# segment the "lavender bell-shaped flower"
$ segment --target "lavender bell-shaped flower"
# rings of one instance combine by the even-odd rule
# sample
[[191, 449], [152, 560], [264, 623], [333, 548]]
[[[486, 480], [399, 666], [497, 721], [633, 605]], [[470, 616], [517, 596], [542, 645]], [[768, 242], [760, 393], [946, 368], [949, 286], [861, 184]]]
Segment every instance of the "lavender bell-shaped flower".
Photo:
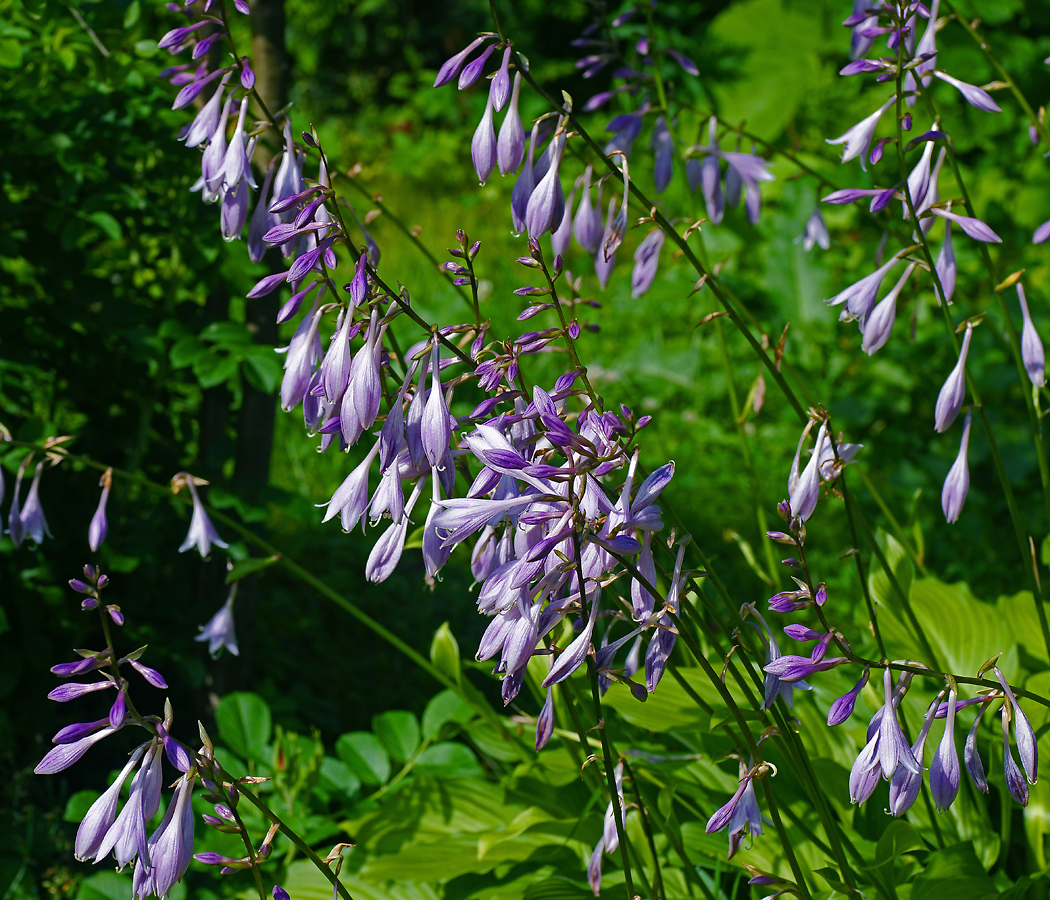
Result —
[[848, 287], [833, 297], [825, 301], [830, 306], [846, 304], [847, 319], [858, 319], [863, 324], [874, 305], [881, 283], [885, 276], [899, 261], [899, 257], [895, 255], [873, 272]]
[[499, 132], [496, 151], [497, 163], [500, 171], [503, 176], [517, 170], [525, 156], [525, 134], [518, 109], [521, 84], [521, 72], [515, 72], [510, 102]]
[[512, 51], [512, 47], [508, 44], [504, 49], [501, 65], [493, 77], [490, 86], [490, 100], [495, 111], [501, 111], [511, 94], [511, 80], [509, 72], [509, 65]]
[[186, 872], [192, 855], [194, 830], [192, 806], [190, 800], [196, 774], [184, 774], [177, 783], [174, 794], [162, 821], [148, 842], [150, 865], [145, 865], [141, 859], [135, 868], [134, 875], [133, 893], [136, 898], [150, 896], [165, 897]]
[[438, 87], [448, 83], [458, 75], [467, 57], [476, 48], [489, 39], [488, 36], [481, 36], [472, 41], [467, 47], [447, 60], [440, 68], [434, 83], [434, 87]]
[[565, 137], [563, 133], [554, 136], [548, 149], [549, 168], [536, 186], [529, 198], [524, 219], [529, 237], [535, 239], [561, 222], [561, 216], [564, 212], [564, 199], [559, 177], [559, 170], [565, 144]]
[[804, 233], [794, 238], [793, 243], [802, 243], [805, 251], [810, 251], [814, 246], [818, 246], [822, 249], [828, 249], [830, 245], [830, 240], [828, 231], [819, 208], [816, 207], [806, 223]]
[[473, 164], [481, 185], [484, 185], [494, 169], [497, 161], [497, 143], [493, 120], [493, 106], [489, 95], [485, 103], [485, 110], [472, 139], [471, 152]]
[[32, 482], [23, 507], [21, 511], [21, 520], [25, 533], [37, 544], [42, 543], [44, 536], [52, 537], [39, 497], [39, 487], [44, 461], [37, 463]]
[[198, 480], [187, 473], [183, 472], [176, 475], [172, 480], [172, 490], [177, 493], [182, 487], [188, 488], [191, 495], [193, 506], [190, 526], [186, 537], [178, 551], [183, 553], [193, 547], [197, 548], [202, 558], [206, 558], [212, 545], [227, 549], [228, 544], [219, 537], [207, 514], [196, 490], [196, 484], [207, 484], [202, 480]]
[[[939, 252], [935, 265], [935, 271], [942, 288], [946, 300], [950, 304], [955, 288], [957, 276], [957, 265], [951, 242], [951, 222], [946, 219], [944, 241]], [[940, 292], [936, 292], [936, 298], [939, 306], [941, 301]]]
[[792, 516], [806, 521], [812, 514], [819, 498], [820, 476], [819, 468], [820, 458], [824, 443], [827, 439], [827, 423], [822, 421], [810, 459], [799, 477], [797, 482], [790, 490], [789, 502]]
[[968, 446], [971, 426], [972, 412], [968, 410], [965, 418], [962, 437], [959, 452], [945, 480], [942, 490], [942, 509], [948, 523], [953, 523], [958, 520], [967, 496], [969, 485], [968, 458]]
[[224, 646], [234, 656], [240, 655], [234, 628], [233, 606], [237, 591], [237, 585], [235, 581], [229, 592], [228, 597], [224, 604], [206, 625], [199, 628], [200, 633], [193, 639], [198, 642], [208, 642], [208, 653], [215, 659]]
[[839, 725], [846, 721], [852, 714], [855, 706], [856, 700], [869, 678], [870, 671], [869, 667], [865, 666], [862, 676], [848, 693], [836, 699], [829, 709], [827, 720], [829, 726]]
[[25, 536], [25, 527], [21, 516], [20, 503], [20, 495], [21, 485], [25, 470], [32, 458], [32, 453], [21, 462], [17, 472], [9, 511], [7, 532], [10, 536], [15, 547], [19, 547]]
[[439, 345], [435, 336], [432, 349], [431, 371], [432, 383], [423, 412], [420, 434], [426, 458], [432, 467], [437, 468], [449, 447], [451, 439], [451, 429], [449, 413], [442, 386], [440, 374], [440, 360]]
[[597, 203], [592, 206], [590, 192], [593, 170], [589, 164], [585, 169], [583, 189], [580, 203], [573, 222], [573, 233], [579, 246], [587, 252], [592, 254], [596, 253], [602, 239], [603, 228], [600, 207], [601, 203], [600, 188]]
[[986, 794], [990, 791], [982, 762], [977, 747], [977, 732], [983, 715], [989, 704], [988, 700], [982, 704], [968, 733], [964, 746], [964, 761], [967, 771], [978, 790]]
[[956, 690], [950, 690], [948, 698], [948, 708], [945, 723], [945, 728], [941, 742], [931, 763], [929, 774], [930, 791], [935, 805], [939, 811], [945, 811], [954, 801], [958, 793], [961, 775], [957, 749], [954, 738], [954, 728], [957, 698]]
[[118, 803], [123, 785], [142, 757], [147, 745], [145, 744], [135, 750], [113, 783], [91, 806], [78, 827], [75, 843], [75, 856], [78, 861], [85, 861], [95, 858], [105, 836], [115, 821]]
[[632, 273], [632, 298], [637, 298], [643, 295], [651, 286], [656, 276], [658, 269], [660, 251], [667, 236], [662, 229], [657, 228], [649, 233], [638, 246], [634, 255], [635, 264]]
[[1035, 784], [1037, 780], [1038, 758], [1038, 750], [1035, 732], [1026, 714], [1022, 711], [1012, 690], [999, 668], [995, 666], [992, 671], [999, 682], [1010, 704], [1014, 721], [1014, 735], [1020, 759], [1028, 780], [1031, 784]]
[[1045, 385], [1045, 357], [1043, 345], [1031, 317], [1022, 283], [1017, 283], [1017, 292], [1022, 314], [1023, 323], [1021, 338], [1021, 351], [1023, 364], [1033, 385], [1038, 388]]
[[555, 257], [564, 256], [567, 252], [571, 243], [573, 218], [572, 213], [572, 206], [575, 198], [576, 188], [575, 185], [564, 205], [564, 209], [560, 223], [555, 226], [551, 234], [551, 240], [552, 252]]
[[883, 346], [888, 340], [895, 320], [896, 304], [899, 295], [917, 265], [912, 262], [897, 283], [885, 297], [874, 308], [864, 320], [862, 331], [863, 335], [862, 350], [871, 355]]
[[842, 161], [843, 163], [860, 156], [862, 170], [866, 168], [865, 162], [874, 133], [882, 116], [896, 102], [896, 95], [892, 95], [885, 104], [841, 136], [835, 139], [827, 139], [827, 143], [834, 145], [841, 144], [845, 145]]
[[[511, 203], [512, 221], [515, 233], [521, 233], [526, 230], [525, 218], [530, 199], [535, 188], [534, 171], [534, 158], [536, 145], [538, 141], [539, 123], [533, 126], [530, 135], [525, 159], [525, 163], [512, 191]], [[512, 109], [508, 112], [509, 116], [514, 109], [512, 100]]]
[[651, 147], [654, 152], [654, 180], [656, 193], [662, 193], [669, 184], [673, 175], [674, 144], [664, 115], [659, 115], [655, 123], [651, 140]]
[[[917, 798], [922, 786], [922, 769], [917, 773], [911, 771], [902, 765], [899, 765], [890, 783], [889, 794], [889, 810], [895, 817], [903, 816], [911, 807]], [[921, 764], [924, 758], [925, 744], [942, 696], [943, 691], [929, 707], [919, 734], [911, 748], [913, 757]]]
[[608, 284], [615, 261], [615, 253], [606, 255], [603, 249], [607, 244], [613, 243], [614, 239], [612, 231], [616, 208], [616, 199], [610, 197], [607, 214], [607, 222], [602, 234], [598, 250], [595, 254], [594, 262], [595, 270], [600, 286], [604, 289]]
[[1027, 782], [1016, 762], [1009, 745], [1009, 718], [1008, 707], [1004, 704], [1001, 715], [1004, 747], [1003, 748], [1005, 781], [1009, 792], [1016, 802], [1023, 806], [1027, 806], [1029, 798], [1029, 791]]
[[112, 469], [107, 469], [103, 475], [99, 485], [103, 488], [96, 512], [93, 516], [89, 525], [89, 545], [92, 552], [96, 552], [106, 538], [108, 531], [108, 525], [106, 513], [106, 507], [112, 483]]
[[953, 423], [961, 408], [965, 395], [965, 366], [973, 330], [973, 324], [967, 321], [959, 357], [955, 366], [944, 383], [938, 396], [935, 408], [935, 431], [942, 434]]

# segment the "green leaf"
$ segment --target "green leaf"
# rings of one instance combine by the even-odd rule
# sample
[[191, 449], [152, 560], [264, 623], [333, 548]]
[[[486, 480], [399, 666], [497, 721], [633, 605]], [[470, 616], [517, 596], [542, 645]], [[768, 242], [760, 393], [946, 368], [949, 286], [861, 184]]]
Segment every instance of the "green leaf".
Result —
[[887, 827], [878, 841], [876, 852], [876, 861], [880, 864], [897, 858], [907, 852], [918, 849], [925, 849], [926, 845], [916, 828], [906, 821], [899, 819], [894, 819]]
[[219, 735], [232, 752], [241, 757], [258, 759], [271, 737], [272, 719], [270, 709], [264, 700], [256, 694], [247, 692], [236, 692], [224, 697], [216, 710], [215, 716]]
[[213, 351], [201, 354], [194, 360], [193, 370], [201, 387], [205, 389], [215, 387], [225, 382], [236, 374], [238, 369], [238, 362], [236, 358], [230, 355], [217, 353]]
[[447, 620], [435, 631], [430, 648], [430, 659], [436, 668], [458, 684], [461, 678], [460, 654], [458, 644], [451, 630]]
[[404, 764], [416, 751], [420, 744], [420, 727], [416, 718], [411, 712], [394, 710], [381, 713], [372, 719], [372, 729], [395, 761]]
[[943, 900], [947, 898], [954, 900], [984, 900], [998, 897], [999, 892], [988, 874], [981, 865], [969, 843], [960, 843], [929, 855], [924, 868], [913, 883], [911, 900]]
[[386, 749], [376, 736], [368, 732], [353, 732], [341, 735], [336, 741], [335, 748], [338, 756], [365, 785], [376, 786], [384, 784], [389, 780], [391, 773], [391, 761]]
[[433, 774], [447, 777], [481, 775], [481, 771], [479, 763], [471, 750], [463, 744], [452, 742], [442, 742], [433, 745], [422, 752], [418, 757], [413, 768], [419, 774]]
[[[338, 878], [355, 900], [438, 900], [439, 895], [433, 886], [426, 884], [397, 881], [376, 885], [343, 871]], [[282, 885], [295, 900], [331, 900], [333, 892], [331, 883], [307, 860], [298, 860], [289, 866]]]
[[227, 574], [225, 583], [230, 584], [243, 578], [253, 573], [260, 571], [281, 560], [281, 554], [276, 554], [269, 557], [256, 557], [243, 560], [234, 564]]
[[[908, 596], [914, 577], [914, 567], [903, 546], [894, 537], [879, 529], [876, 535], [877, 543], [882, 550], [900, 588]], [[896, 612], [902, 611], [903, 607], [900, 596], [893, 587], [886, 572], [879, 563], [877, 557], [872, 557], [872, 568], [868, 579], [870, 592], [877, 602]]]
[[23, 54], [21, 44], [13, 38], [6, 37], [0, 40], [0, 66], [8, 68], [17, 68], [21, 66]]
[[525, 891], [523, 900], [589, 900], [593, 895], [587, 890], [563, 878], [551, 877], [530, 885]]
[[99, 791], [89, 790], [83, 790], [77, 792], [70, 797], [66, 804], [63, 816], [63, 820], [67, 822], [80, 823], [87, 813], [90, 807], [100, 795]]
[[325, 757], [321, 764], [319, 772], [322, 785], [331, 790], [340, 791], [350, 796], [356, 795], [360, 791], [361, 783], [357, 777], [343, 761], [330, 757]]
[[138, 23], [140, 15], [140, 5], [139, 0], [132, 0], [125, 12], [123, 26], [125, 30], [131, 30]]
[[424, 737], [430, 741], [434, 740], [439, 734], [443, 725], [450, 722], [461, 723], [469, 722], [475, 715], [474, 709], [464, 700], [452, 690], [445, 690], [434, 696], [426, 705], [422, 718], [422, 732]]
[[94, 224], [102, 230], [106, 236], [112, 240], [118, 241], [122, 239], [122, 230], [120, 225], [114, 216], [107, 212], [100, 210], [89, 214], [87, 218]]
[[261, 345], [253, 345], [242, 350], [242, 357], [245, 376], [250, 384], [258, 390], [270, 394], [275, 393], [283, 377], [283, 368], [280, 358], [274, 353], [272, 349]]
[[113, 871], [103, 871], [91, 875], [82, 882], [76, 900], [125, 900], [132, 895], [132, 879], [130, 874], [123, 874]]
[[245, 326], [239, 323], [227, 321], [219, 321], [211, 323], [202, 330], [199, 336], [201, 340], [211, 343], [237, 344], [252, 343], [252, 336]]
[[819, 875], [831, 889], [847, 896], [851, 896], [855, 893], [843, 882], [839, 873], [836, 869], [828, 866], [820, 868], [815, 870], [815, 874]]
[[196, 336], [188, 335], [177, 340], [169, 352], [169, 358], [173, 367], [180, 368], [192, 365], [200, 355], [208, 352], [207, 348]]

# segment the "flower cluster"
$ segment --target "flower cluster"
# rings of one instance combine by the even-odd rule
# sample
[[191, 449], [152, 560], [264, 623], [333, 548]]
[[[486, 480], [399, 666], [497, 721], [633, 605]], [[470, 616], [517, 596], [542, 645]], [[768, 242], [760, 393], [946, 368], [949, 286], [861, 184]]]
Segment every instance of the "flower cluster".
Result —
[[[128, 727], [144, 729], [148, 738], [134, 748], [114, 783], [92, 804], [77, 830], [75, 852], [77, 859], [101, 861], [112, 853], [119, 868], [134, 864], [133, 897], [166, 896], [188, 867], [193, 844], [193, 820], [190, 799], [198, 773], [198, 760], [170, 734], [173, 715], [170, 703], [165, 704], [164, 717], [140, 715], [130, 697], [131, 684], [125, 676], [129, 668], [153, 687], [165, 691], [168, 685], [159, 672], [141, 661], [145, 646], [118, 658], [108, 625], [122, 626], [125, 618], [119, 606], [102, 600], [102, 591], [109, 586], [109, 578], [95, 567], [85, 566], [83, 579], [71, 579], [70, 586], [83, 597], [81, 609], [99, 611], [108, 643], [102, 650], [76, 650], [78, 659], [56, 665], [50, 670], [64, 682], [47, 696], [56, 702], [67, 702], [106, 690], [117, 693], [103, 718], [67, 725], [54, 735], [54, 746], [35, 767], [38, 774], [55, 774], [72, 766], [94, 745]], [[180, 774], [160, 825], [148, 836], [147, 826], [162, 804], [163, 758]], [[124, 785], [130, 778], [130, 789], [122, 807], [120, 801]]]

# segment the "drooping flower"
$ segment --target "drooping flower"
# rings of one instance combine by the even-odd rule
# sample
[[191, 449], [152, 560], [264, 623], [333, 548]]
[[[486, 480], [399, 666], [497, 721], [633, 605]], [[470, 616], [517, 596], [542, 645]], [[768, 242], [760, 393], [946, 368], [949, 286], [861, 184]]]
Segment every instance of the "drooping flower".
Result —
[[940, 70], [934, 69], [931, 74], [956, 88], [962, 95], [967, 102], [979, 109], [989, 112], [1001, 112], [1000, 108], [986, 91], [978, 87], [955, 78]]
[[1034, 387], [1041, 387], [1045, 385], [1045, 357], [1043, 345], [1031, 317], [1022, 284], [1018, 282], [1017, 287], [1017, 292], [1022, 314], [1023, 322], [1021, 340], [1021, 348], [1022, 360], [1026, 371]]
[[863, 338], [862, 343], [862, 350], [871, 355], [883, 346], [889, 338], [895, 319], [896, 303], [900, 293], [914, 270], [917, 264], [911, 263], [897, 283], [890, 291], [872, 310], [863, 322], [862, 329]]
[[1021, 709], [1009, 684], [997, 666], [992, 668], [995, 676], [1001, 685], [1010, 705], [1014, 724], [1014, 735], [1020, 759], [1029, 783], [1035, 784], [1037, 780], [1038, 758], [1038, 750], [1035, 732], [1027, 716]]
[[448, 59], [439, 70], [434, 83], [434, 87], [439, 87], [449, 82], [458, 75], [468, 55], [475, 49], [489, 39], [488, 35], [477, 38], [461, 51]]
[[862, 326], [875, 303], [878, 291], [885, 276], [897, 263], [900, 259], [899, 255], [894, 255], [885, 263], [878, 267], [875, 271], [856, 282], [825, 302], [830, 306], [845, 304], [849, 317], [860, 320]]
[[[917, 798], [922, 785], [922, 769], [917, 773], [899, 764], [890, 784], [889, 793], [889, 807], [892, 814], [898, 817], [904, 815], [911, 807]], [[912, 754], [921, 767], [924, 757], [925, 743], [937, 711], [942, 691], [928, 709], [921, 730], [911, 748]]]
[[641, 242], [635, 252], [634, 257], [635, 263], [632, 273], [632, 297], [637, 298], [643, 295], [649, 288], [655, 279], [658, 269], [660, 251], [665, 240], [666, 235], [662, 229], [657, 228], [649, 233]]
[[180, 777], [163, 820], [148, 842], [148, 865], [141, 857], [135, 868], [133, 887], [133, 898], [144, 898], [149, 896], [166, 897], [173, 887], [185, 874], [192, 856], [194, 831], [192, 806], [190, 800], [196, 775], [195, 770]]
[[175, 494], [183, 487], [189, 488], [193, 505], [190, 527], [186, 537], [178, 551], [184, 552], [195, 546], [203, 558], [207, 558], [212, 545], [227, 549], [228, 544], [219, 537], [207, 514], [196, 490], [196, 485], [208, 483], [200, 479], [196, 479], [188, 473], [180, 472], [172, 480], [172, 490]]
[[942, 434], [952, 424], [960, 411], [965, 395], [965, 366], [973, 330], [972, 322], [967, 322], [959, 356], [956, 364], [941, 388], [935, 407], [935, 431]]
[[828, 249], [830, 245], [830, 240], [826, 225], [818, 207], [816, 207], [806, 223], [804, 233], [794, 238], [793, 243], [802, 243], [805, 251], [810, 251], [814, 246], [818, 246], [822, 249]]
[[497, 141], [493, 121], [493, 107], [490, 97], [486, 97], [485, 110], [472, 139], [471, 150], [473, 164], [481, 184], [484, 185], [497, 164]]
[[[806, 521], [812, 514], [819, 498], [820, 476], [819, 468], [821, 455], [827, 436], [827, 423], [822, 421], [810, 459], [797, 481], [790, 489], [789, 503], [792, 516]], [[798, 454], [796, 454], [796, 462], [793, 467], [793, 471], [797, 471]]]
[[972, 413], [968, 410], [965, 419], [959, 452], [945, 480], [942, 490], [942, 509], [948, 523], [953, 523], [958, 520], [967, 496], [969, 485], [968, 458], [968, 445], [970, 434]]
[[879, 121], [883, 115], [896, 101], [896, 95], [892, 95], [885, 104], [838, 138], [834, 139], [829, 139], [825, 142], [833, 145], [840, 144], [845, 145], [842, 161], [843, 163], [860, 156], [862, 169], [866, 168], [865, 162], [873, 136]]
[[510, 102], [499, 132], [496, 151], [497, 161], [500, 172], [504, 176], [517, 170], [525, 156], [525, 135], [518, 108], [521, 85], [521, 72], [515, 72]]
[[939, 811], [944, 811], [953, 803], [958, 793], [961, 775], [957, 749], [954, 738], [954, 729], [957, 695], [955, 690], [949, 690], [948, 708], [943, 736], [929, 768], [930, 789], [934, 803]]
[[1023, 806], [1027, 806], [1029, 798], [1029, 791], [1027, 782], [1016, 762], [1009, 744], [1009, 713], [1008, 706], [1004, 704], [1001, 715], [1003, 739], [1004, 772], [1006, 784], [1009, 792], [1016, 802]]
[[228, 597], [224, 604], [206, 625], [198, 628], [200, 632], [193, 640], [200, 642], [208, 641], [208, 651], [212, 658], [216, 658], [223, 647], [235, 656], [239, 655], [239, 651], [234, 626], [233, 606], [237, 591], [237, 584], [235, 581], [229, 592]]
[[[951, 242], [951, 221], [946, 220], [944, 241], [939, 252], [935, 265], [935, 271], [942, 288], [946, 301], [950, 304], [955, 288], [957, 276], [957, 265]], [[941, 301], [940, 292], [934, 292], [939, 306]]]
[[861, 677], [851, 690], [834, 701], [829, 709], [827, 720], [827, 725], [832, 726], [842, 724], [852, 715], [857, 697], [868, 681], [870, 670], [866, 665]]
[[43, 459], [37, 464], [32, 482], [23, 507], [21, 511], [21, 520], [24, 531], [36, 544], [42, 543], [44, 536], [52, 537], [44, 514], [39, 496], [39, 485], [44, 463]]

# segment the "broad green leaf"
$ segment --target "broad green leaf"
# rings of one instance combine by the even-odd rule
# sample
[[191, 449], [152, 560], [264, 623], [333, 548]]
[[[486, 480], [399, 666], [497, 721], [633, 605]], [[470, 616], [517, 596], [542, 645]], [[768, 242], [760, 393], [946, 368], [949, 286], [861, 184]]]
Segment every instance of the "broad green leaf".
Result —
[[322, 785], [332, 790], [338, 790], [352, 796], [359, 792], [362, 783], [343, 761], [327, 756], [322, 761], [319, 772]]
[[265, 748], [271, 736], [272, 720], [269, 708], [265, 701], [256, 694], [247, 692], [231, 693], [223, 698], [216, 710], [215, 716], [220, 738], [238, 756], [257, 759]]
[[435, 631], [430, 648], [430, 659], [436, 668], [458, 684], [461, 678], [460, 657], [458, 643], [453, 635], [447, 620]]
[[106, 236], [112, 240], [119, 241], [122, 237], [122, 230], [120, 225], [113, 215], [102, 210], [98, 210], [89, 214], [88, 219], [94, 224], [101, 229]]
[[[908, 597], [914, 576], [914, 567], [903, 546], [892, 536], [879, 529], [875, 537], [882, 551], [899, 587]], [[894, 588], [889, 577], [877, 558], [873, 554], [871, 563], [872, 569], [868, 578], [869, 590], [875, 602], [899, 613], [903, 608], [900, 596]]]
[[925, 849], [926, 845], [917, 829], [907, 821], [900, 819], [894, 819], [887, 827], [879, 839], [876, 851], [876, 862], [881, 863], [895, 859], [907, 852], [918, 849]]
[[923, 870], [915, 880], [912, 887], [911, 900], [984, 900], [998, 897], [999, 892], [991, 878], [981, 865], [974, 853], [973, 847], [968, 843], [960, 843], [929, 855]]
[[395, 761], [404, 764], [416, 751], [420, 744], [420, 727], [416, 718], [411, 712], [394, 710], [381, 713], [372, 719], [372, 729]]
[[452, 742], [440, 742], [425, 749], [417, 758], [413, 768], [419, 774], [431, 773], [445, 777], [453, 777], [480, 774], [480, 765], [471, 750], [463, 744]]
[[123, 874], [113, 871], [101, 871], [91, 875], [82, 882], [76, 900], [125, 900], [132, 895], [132, 879], [130, 874]]
[[390, 757], [380, 740], [370, 732], [352, 732], [340, 736], [335, 745], [336, 753], [365, 785], [378, 786], [389, 780], [391, 773]]
[[213, 351], [198, 355], [193, 362], [193, 371], [201, 387], [206, 389], [220, 385], [236, 374], [238, 367], [238, 360], [233, 356]]
[[194, 335], [188, 335], [177, 340], [169, 352], [169, 358], [173, 367], [180, 368], [191, 365], [201, 355], [208, 352], [207, 348]]
[[[686, 731], [708, 732], [711, 722], [711, 715], [698, 706], [674, 678], [667, 674], [660, 682], [657, 688], [645, 703], [639, 703], [625, 686], [613, 684], [604, 699], [604, 704], [614, 709], [627, 721], [649, 731], [662, 733], [674, 729]], [[681, 674], [702, 699], [715, 701], [711, 704], [724, 711], [725, 707], [712, 696], [714, 690], [698, 669], [681, 669]]]
[[[438, 900], [439, 896], [435, 888], [429, 885], [399, 881], [376, 884], [343, 872], [338, 878], [355, 900]], [[282, 885], [295, 900], [331, 900], [333, 892], [331, 883], [307, 860], [299, 860], [290, 865]]]
[[474, 718], [475, 712], [471, 706], [452, 690], [443, 690], [428, 701], [422, 717], [422, 734], [428, 740], [434, 740], [439, 734], [443, 725], [450, 722], [457, 723], [465, 723]]
[[1024, 810], [1024, 828], [1031, 860], [1036, 868], [1045, 870], [1047, 865], [1047, 843], [1050, 836], [1050, 785], [1046, 778], [1042, 778], [1034, 785], [1030, 786], [1028, 806]]
[[245, 326], [239, 323], [227, 321], [211, 322], [200, 332], [199, 336], [202, 341], [213, 343], [235, 344], [252, 343], [252, 336]]
[[7, 68], [17, 68], [22, 65], [23, 52], [21, 44], [16, 39], [4, 37], [0, 41], [0, 66]]
[[245, 376], [249, 382], [258, 390], [268, 393], [275, 393], [281, 381], [283, 370], [281, 361], [271, 348], [260, 345], [252, 345], [241, 350]]

